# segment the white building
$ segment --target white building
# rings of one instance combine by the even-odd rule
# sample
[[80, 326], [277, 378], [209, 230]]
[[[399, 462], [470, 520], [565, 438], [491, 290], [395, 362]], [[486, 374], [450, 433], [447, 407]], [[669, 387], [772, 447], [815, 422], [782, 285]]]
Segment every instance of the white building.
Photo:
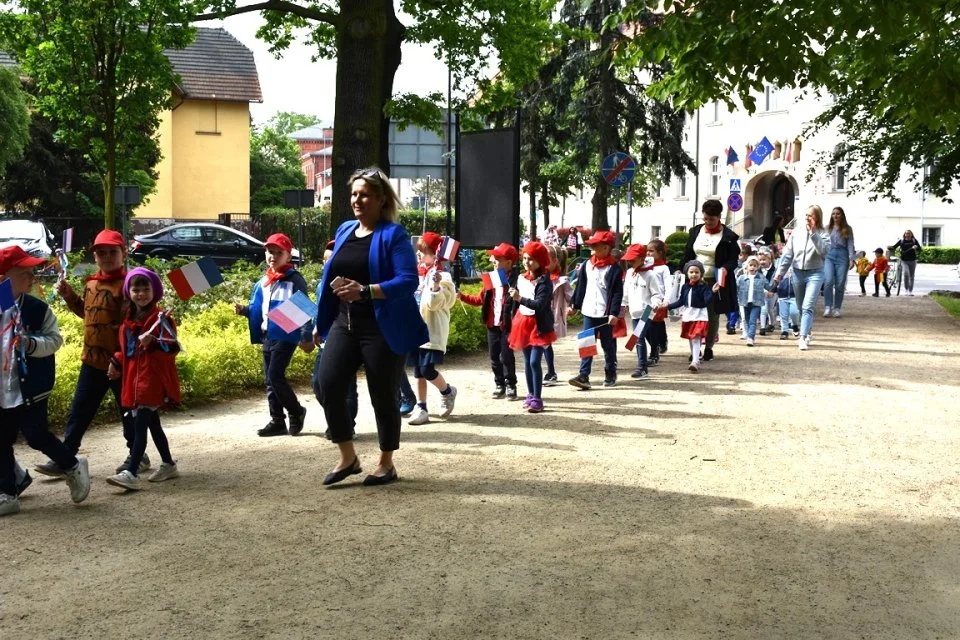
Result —
[[[901, 203], [880, 199], [871, 203], [868, 192], [849, 192], [849, 167], [840, 164], [827, 171], [821, 170], [808, 182], [806, 177], [809, 167], [820, 152], [834, 149], [842, 141], [835, 131], [825, 131], [807, 139], [801, 137], [802, 131], [825, 107], [823, 100], [789, 89], [768, 88], [757, 99], [757, 111], [751, 115], [744, 111], [729, 112], [723, 103], [710, 103], [689, 120], [686, 133], [686, 151], [698, 162], [699, 176], [688, 175], [664, 186], [649, 207], [633, 207], [634, 238], [640, 240], [665, 236], [700, 222], [699, 207], [705, 198], [719, 199], [726, 207], [732, 188], [738, 188], [743, 203], [741, 211], [727, 213], [727, 220], [741, 236], [757, 236], [770, 224], [776, 211], [791, 217], [813, 203], [822, 206], [826, 218], [833, 207], [842, 206], [854, 231], [857, 249], [870, 252], [877, 247], [891, 244], [909, 228], [928, 245], [960, 246], [960, 204], [948, 204], [934, 197], [922, 197], [904, 177], [898, 190]], [[580, 224], [590, 226], [590, 191], [583, 200], [567, 198], [564, 225]], [[746, 167], [747, 145], [757, 145], [765, 137], [777, 147], [760, 165]], [[732, 146], [740, 160], [733, 166], [726, 165], [726, 149]], [[620, 228], [626, 230], [628, 223], [626, 207], [621, 205]], [[560, 223], [561, 210], [551, 211], [551, 223]], [[615, 209], [611, 206], [608, 220], [615, 227]], [[960, 189], [955, 188], [950, 197], [960, 202]]]

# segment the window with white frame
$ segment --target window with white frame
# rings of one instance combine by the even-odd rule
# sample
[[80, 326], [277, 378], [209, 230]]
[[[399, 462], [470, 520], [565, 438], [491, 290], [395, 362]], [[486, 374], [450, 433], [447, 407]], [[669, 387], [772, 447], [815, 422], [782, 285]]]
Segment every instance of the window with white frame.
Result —
[[677, 194], [677, 198], [683, 198], [687, 197], [687, 178], [686, 173], [678, 177]]
[[712, 122], [719, 122], [720, 118], [720, 100], [715, 100], [711, 106], [711, 112]]
[[849, 166], [845, 151], [842, 146], [837, 146], [834, 153], [835, 163], [833, 169], [833, 189], [836, 191], [846, 191], [848, 186], [849, 172]]
[[681, 225], [677, 225], [675, 229], [676, 232], [686, 232], [687, 229], [686, 226]]
[[660, 237], [661, 231], [661, 226], [651, 226], [651, 239], [655, 239]]
[[922, 244], [925, 246], [940, 246], [942, 241], [941, 232], [941, 227], [923, 227], [922, 232]]
[[780, 107], [779, 103], [780, 99], [780, 89], [772, 85], [766, 85], [764, 88], [764, 111], [777, 111]]
[[720, 191], [720, 171], [719, 156], [713, 156], [710, 160], [711, 189], [710, 194], [713, 195], [719, 195]]

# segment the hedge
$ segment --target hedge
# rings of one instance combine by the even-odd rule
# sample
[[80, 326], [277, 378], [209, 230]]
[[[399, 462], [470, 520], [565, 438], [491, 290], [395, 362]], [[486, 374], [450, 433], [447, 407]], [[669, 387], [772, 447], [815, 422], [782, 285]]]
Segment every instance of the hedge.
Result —
[[918, 257], [918, 263], [935, 264], [946, 264], [955, 265], [960, 264], [960, 247], [924, 246]]

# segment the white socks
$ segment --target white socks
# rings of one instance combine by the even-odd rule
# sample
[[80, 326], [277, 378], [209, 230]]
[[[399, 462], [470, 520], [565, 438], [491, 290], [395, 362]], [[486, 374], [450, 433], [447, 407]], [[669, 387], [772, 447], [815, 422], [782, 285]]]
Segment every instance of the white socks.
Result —
[[698, 337], [690, 339], [691, 352], [692, 358], [692, 363], [696, 364], [700, 364], [700, 352], [702, 339]]

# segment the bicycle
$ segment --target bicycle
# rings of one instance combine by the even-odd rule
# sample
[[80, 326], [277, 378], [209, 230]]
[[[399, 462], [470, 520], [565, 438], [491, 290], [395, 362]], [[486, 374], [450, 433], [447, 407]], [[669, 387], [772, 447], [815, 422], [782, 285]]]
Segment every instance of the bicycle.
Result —
[[889, 259], [889, 266], [887, 276], [887, 283], [891, 291], [896, 287], [896, 295], [899, 296], [901, 291], [902, 283], [902, 266], [899, 258], [892, 255]]

